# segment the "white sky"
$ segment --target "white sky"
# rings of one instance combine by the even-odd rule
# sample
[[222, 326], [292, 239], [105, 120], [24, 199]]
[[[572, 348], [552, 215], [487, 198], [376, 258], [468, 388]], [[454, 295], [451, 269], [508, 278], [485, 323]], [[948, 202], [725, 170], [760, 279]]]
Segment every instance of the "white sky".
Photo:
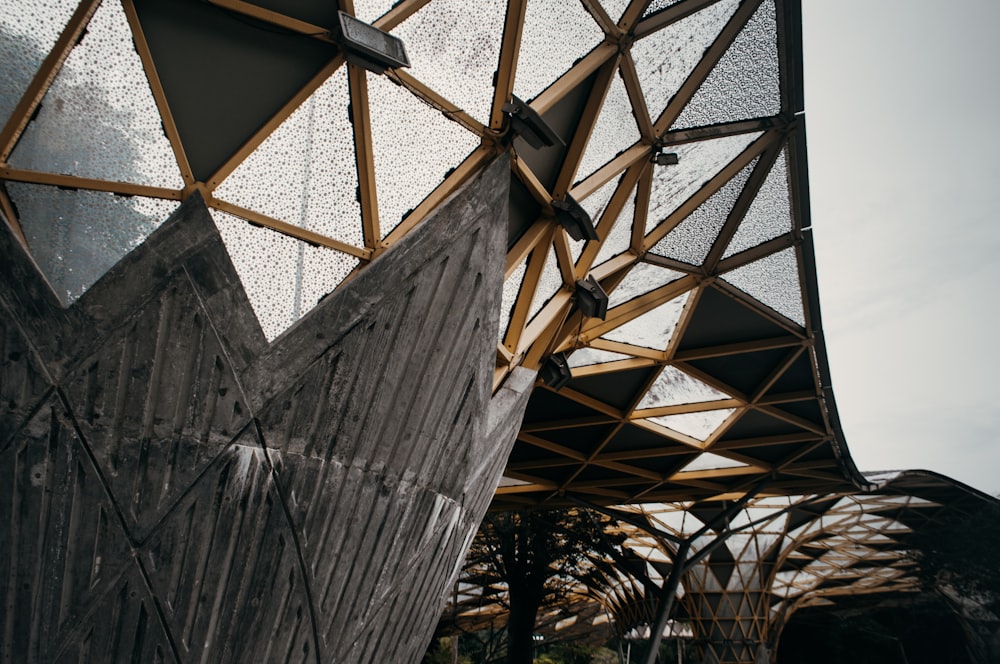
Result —
[[861, 470], [921, 468], [940, 472], [992, 494], [1000, 493], [1000, 406], [996, 386], [1000, 371], [997, 331], [1000, 315], [1000, 92], [1000, 3], [995, 0], [960, 0], [954, 3], [894, 0], [807, 0], [803, 2], [806, 111], [811, 200], [824, 326], [838, 408], [851, 454]]

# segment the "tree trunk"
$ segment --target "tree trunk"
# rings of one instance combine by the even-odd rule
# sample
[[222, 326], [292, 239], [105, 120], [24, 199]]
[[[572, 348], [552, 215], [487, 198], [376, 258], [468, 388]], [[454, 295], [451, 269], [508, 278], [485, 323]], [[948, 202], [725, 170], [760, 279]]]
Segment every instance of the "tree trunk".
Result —
[[510, 592], [510, 609], [507, 626], [508, 634], [508, 664], [531, 664], [533, 660], [535, 643], [533, 638], [536, 615], [540, 604], [540, 598], [534, 593], [516, 592], [512, 586]]

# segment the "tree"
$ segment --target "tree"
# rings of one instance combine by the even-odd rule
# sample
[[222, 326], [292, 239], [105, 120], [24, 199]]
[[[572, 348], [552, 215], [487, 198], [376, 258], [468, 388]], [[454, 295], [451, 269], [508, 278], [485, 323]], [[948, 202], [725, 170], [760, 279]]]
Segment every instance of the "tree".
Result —
[[513, 664], [531, 664], [534, 652], [533, 632], [539, 611], [562, 601], [572, 593], [585, 573], [588, 556], [604, 549], [609, 541], [605, 530], [610, 521], [608, 517], [578, 509], [517, 511], [487, 515], [474, 541], [467, 559], [468, 564], [479, 566], [481, 573], [506, 587], [507, 631], [508, 636], [507, 661]]

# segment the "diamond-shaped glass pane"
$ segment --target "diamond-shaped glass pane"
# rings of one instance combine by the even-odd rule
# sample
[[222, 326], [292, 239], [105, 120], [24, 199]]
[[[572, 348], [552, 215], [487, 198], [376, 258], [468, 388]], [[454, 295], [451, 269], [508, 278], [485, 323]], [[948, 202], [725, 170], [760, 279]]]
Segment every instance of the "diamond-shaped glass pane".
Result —
[[7, 181], [6, 187], [19, 213], [19, 220], [34, 259], [63, 303], [68, 304], [76, 300], [117, 262], [146, 239], [178, 207], [178, 202], [140, 197], [123, 197], [104, 192], [60, 189], [53, 187]]
[[178, 189], [184, 186], [171, 148], [163, 132], [161, 121], [140, 60], [134, 48], [130, 29], [120, 3], [104, 2], [93, 15], [84, 37], [73, 49], [43, 100], [38, 116], [28, 126], [10, 157], [10, 165], [20, 168]]
[[357, 172], [355, 164], [353, 130], [348, 117], [349, 100], [346, 67], [336, 72], [268, 137], [214, 192], [217, 198], [355, 246], [363, 246], [360, 206], [357, 199]]

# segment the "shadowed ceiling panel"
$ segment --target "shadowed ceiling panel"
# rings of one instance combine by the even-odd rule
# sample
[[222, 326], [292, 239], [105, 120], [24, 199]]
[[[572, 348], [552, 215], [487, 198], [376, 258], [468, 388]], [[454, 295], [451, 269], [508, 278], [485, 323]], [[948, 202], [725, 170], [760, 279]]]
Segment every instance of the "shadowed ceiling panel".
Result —
[[734, 299], [713, 288], [706, 288], [701, 295], [694, 312], [678, 347], [679, 351], [713, 345], [770, 338], [784, 335], [788, 332]]
[[212, 6], [192, 0], [136, 0], [135, 5], [175, 122], [196, 179], [206, 181], [268, 120], [328, 62], [337, 55], [337, 47], [303, 36], [290, 34]]

